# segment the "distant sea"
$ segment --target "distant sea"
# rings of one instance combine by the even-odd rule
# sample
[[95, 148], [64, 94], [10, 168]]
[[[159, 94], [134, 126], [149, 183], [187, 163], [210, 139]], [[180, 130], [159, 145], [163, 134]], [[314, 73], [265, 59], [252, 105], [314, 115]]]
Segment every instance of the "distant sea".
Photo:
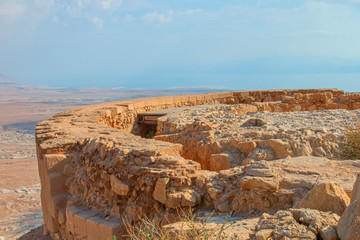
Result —
[[215, 74], [179, 77], [175, 76], [160, 76], [155, 79], [148, 77], [141, 78], [137, 77], [125, 79], [78, 79], [55, 81], [44, 81], [30, 82], [33, 84], [40, 84], [49, 87], [72, 88], [120, 88], [124, 90], [129, 89], [174, 89], [175, 92], [177, 88], [197, 88], [206, 91], [207, 89], [216, 90], [254, 90], [277, 89], [294, 89], [325, 88], [336, 88], [350, 92], [360, 92], [360, 73], [348, 74], [339, 73], [335, 74], [325, 74], [321, 73], [317, 74], [246, 74], [242, 75], [236, 74], [227, 74]]

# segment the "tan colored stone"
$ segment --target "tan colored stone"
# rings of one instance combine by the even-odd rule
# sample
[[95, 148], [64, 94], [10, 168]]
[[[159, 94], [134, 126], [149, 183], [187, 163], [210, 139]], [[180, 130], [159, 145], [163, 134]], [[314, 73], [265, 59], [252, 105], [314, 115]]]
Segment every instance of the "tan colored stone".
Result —
[[170, 179], [168, 178], [159, 178], [156, 183], [154, 191], [152, 196], [153, 196], [154, 199], [164, 204], [166, 204], [167, 200], [166, 189], [166, 187]]
[[341, 215], [350, 202], [350, 200], [347, 194], [339, 184], [332, 182], [328, 183], [325, 183], [315, 186], [300, 202], [295, 205], [296, 208], [307, 208], [316, 209], [322, 211], [331, 211], [340, 215]]
[[280, 158], [285, 158], [289, 156], [290, 156], [290, 154], [288, 150], [286, 148], [285, 142], [279, 139], [271, 139], [264, 142], [265, 147], [266, 146], [272, 148], [273, 152], [274, 150], [275, 157], [279, 159]]
[[112, 175], [110, 177], [111, 187], [112, 191], [116, 194], [117, 194], [121, 196], [126, 196], [129, 192], [130, 189], [128, 184], [125, 183], [118, 179], [116, 176]]
[[360, 199], [357, 199], [348, 206], [345, 210], [341, 217], [337, 226], [337, 231], [338, 235], [341, 239], [342, 240], [359, 240], [360, 238]]
[[255, 236], [255, 240], [268, 240], [271, 236], [273, 232], [273, 230], [265, 229], [263, 229], [261, 230], [257, 232], [256, 232]]
[[336, 231], [333, 227], [329, 226], [326, 227], [320, 230], [320, 236], [321, 236], [323, 240], [337, 240], [338, 238]]
[[351, 202], [353, 202], [357, 200], [358, 199], [360, 199], [360, 174], [358, 174], [357, 176], [356, 183], [355, 181], [351, 196]]
[[228, 157], [229, 157], [228, 154], [220, 153], [222, 154], [212, 154], [210, 158], [210, 162], [209, 166], [210, 170], [219, 172], [217, 171], [224, 170], [230, 168], [230, 165]]
[[181, 206], [186, 207], [193, 207], [197, 205], [200, 201], [200, 194], [198, 193], [193, 189], [185, 189], [182, 193]]
[[80, 236], [82, 238], [86, 238], [87, 236], [87, 225], [86, 221], [87, 219], [97, 215], [99, 213], [94, 211], [88, 210], [87, 209], [85, 210], [74, 214], [73, 218], [74, 222], [74, 226], [75, 234]]
[[104, 240], [113, 239], [113, 237], [116, 237], [118, 239], [122, 239], [122, 237], [126, 232], [125, 226], [124, 223], [119, 220], [113, 219], [105, 220], [107, 221], [101, 222], [102, 223], [98, 224], [98, 228], [100, 237], [100, 240]]
[[[45, 123], [40, 124], [36, 131], [39, 165], [42, 184], [42, 194], [44, 213], [44, 219], [47, 228], [53, 236], [62, 238], [64, 219], [58, 213], [65, 201], [99, 209], [105, 216], [112, 208], [117, 213], [124, 210], [136, 220], [142, 214], [152, 217], [151, 208], [159, 216], [164, 208], [175, 208], [181, 206], [196, 206], [203, 203], [222, 211], [228, 211], [231, 200], [236, 199], [237, 209], [245, 210], [254, 209], [267, 210], [287, 208], [318, 181], [337, 176], [340, 168], [346, 179], [336, 179], [344, 185], [352, 183], [347, 176], [356, 165], [349, 163], [340, 164], [327, 162], [320, 166], [316, 161], [322, 162], [320, 158], [307, 160], [312, 164], [307, 166], [299, 159], [295, 159], [296, 163], [283, 159], [272, 162], [270, 167], [249, 168], [239, 167], [242, 160], [248, 158], [272, 160], [284, 157], [301, 155], [303, 151], [297, 151], [299, 145], [304, 144], [309, 147], [308, 154], [326, 153], [328, 157], [334, 157], [331, 152], [339, 146], [334, 141], [334, 135], [324, 134], [326, 130], [310, 134], [287, 127], [275, 130], [267, 117], [262, 118], [248, 114], [244, 120], [237, 123], [229, 117], [216, 126], [212, 120], [205, 124], [203, 119], [194, 120], [192, 126], [188, 126], [192, 132], [180, 132], [183, 126], [169, 122], [170, 133], [161, 139], [166, 140], [175, 140], [182, 136], [186, 141], [175, 144], [140, 138], [129, 133], [137, 131], [136, 119], [139, 113], [147, 111], [202, 104], [209, 104], [246, 102], [254, 105], [245, 105], [244, 110], [254, 108], [254, 112], [263, 110], [272, 111], [317, 110], [326, 109], [327, 95], [318, 97], [317, 94], [332, 92], [334, 97], [333, 104], [339, 102], [344, 93], [338, 90], [328, 89], [326, 90], [295, 90], [251, 91], [205, 94], [193, 96], [130, 100], [87, 107], [61, 113]], [[65, 215], [70, 223], [65, 223], [65, 231], [76, 233], [76, 223], [85, 221], [95, 226], [87, 231], [85, 236], [83, 227], [78, 228], [79, 235], [88, 238], [90, 234], [94, 234], [94, 240], [103, 236], [107, 239], [119, 233], [122, 226], [121, 222], [98, 219], [92, 222], [97, 217], [83, 217], [69, 210]], [[295, 237], [309, 239], [314, 237], [307, 228], [296, 223], [290, 215], [280, 213], [274, 218], [269, 220], [268, 224], [289, 225], [282, 229], [275, 227], [276, 233], [285, 238]], [[212, 154], [226, 151], [227, 161], [214, 168], [221, 169], [228, 163], [228, 170], [208, 175], [205, 181], [196, 179], [197, 175], [205, 174], [199, 164], [208, 169]], [[351, 101], [360, 101], [356, 95], [351, 100], [347, 97], [341, 100], [343, 107], [352, 106]], [[57, 174], [65, 172], [65, 179], [58, 175], [49, 175], [48, 166]], [[51, 154], [60, 155], [69, 156], [61, 160], [53, 160], [59, 156], [45, 156]], [[71, 158], [71, 164], [64, 170], [61, 166]], [[66, 183], [66, 188], [55, 188], [56, 183]], [[315, 220], [314, 227], [321, 227], [321, 223]], [[248, 126], [240, 126], [249, 119]], [[292, 104], [280, 102], [283, 98]], [[221, 110], [224, 117], [229, 112]], [[280, 235], [287, 230], [290, 235]], [[236, 143], [232, 144], [232, 139], [238, 139]], [[304, 96], [293, 98], [300, 93]], [[158, 201], [155, 208], [153, 199]], [[94, 229], [101, 234], [90, 232]], [[114, 208], [115, 203], [122, 207]], [[209, 116], [216, 113], [208, 111]], [[232, 129], [241, 129], [234, 133]], [[71, 230], [71, 221], [75, 224]], [[230, 106], [219, 106], [225, 109]], [[252, 141], [261, 142], [255, 145]], [[324, 233], [332, 231], [324, 229]], [[270, 139], [275, 137], [283, 140]], [[211, 126], [213, 132], [208, 132]], [[228, 131], [222, 135], [221, 131]]]
[[75, 231], [76, 220], [75, 222], [74, 215], [80, 212], [85, 210], [85, 208], [82, 208], [74, 206], [70, 206], [66, 208], [66, 230], [71, 233], [73, 234], [77, 233]]
[[64, 167], [62, 166], [57, 166], [60, 165], [65, 165], [65, 163], [63, 162], [67, 157], [66, 155], [62, 154], [44, 154], [44, 161], [46, 162], [47, 168], [50, 171], [62, 171], [60, 170]]
[[247, 158], [243, 160], [241, 166], [246, 166], [255, 161], [254, 160], [254, 159]]
[[95, 216], [87, 219], [86, 220], [87, 238], [90, 240], [101, 240], [102, 238], [102, 234], [101, 236], [100, 229], [101, 223], [105, 222], [106, 220], [103, 218], [99, 216]]
[[242, 142], [235, 139], [231, 141], [231, 142], [234, 147], [239, 149], [246, 154], [247, 157], [255, 148], [256, 146], [256, 143], [254, 142]]

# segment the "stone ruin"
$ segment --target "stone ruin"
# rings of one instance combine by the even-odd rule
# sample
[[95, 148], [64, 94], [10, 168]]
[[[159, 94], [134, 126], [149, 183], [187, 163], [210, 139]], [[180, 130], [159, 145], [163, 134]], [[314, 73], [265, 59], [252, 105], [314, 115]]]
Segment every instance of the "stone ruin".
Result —
[[[345, 160], [340, 150], [344, 138], [342, 129], [353, 127], [360, 115], [360, 93], [348, 93], [335, 89], [317, 89], [313, 90], [283, 90], [227, 92], [137, 99], [106, 103], [69, 110], [58, 114], [46, 121], [39, 123], [36, 128], [36, 141], [41, 187], [41, 196], [45, 233], [56, 239], [110, 239], [114, 236], [121, 240], [126, 233], [124, 218], [134, 224], [145, 217], [164, 229], [179, 234], [176, 224], [179, 220], [178, 209], [190, 209], [199, 218], [208, 216], [210, 220], [228, 215], [237, 223], [230, 227], [229, 234], [239, 239], [337, 239], [360, 239], [360, 179], [356, 180], [356, 173], [360, 171], [360, 160]], [[215, 220], [208, 225], [217, 225]]]

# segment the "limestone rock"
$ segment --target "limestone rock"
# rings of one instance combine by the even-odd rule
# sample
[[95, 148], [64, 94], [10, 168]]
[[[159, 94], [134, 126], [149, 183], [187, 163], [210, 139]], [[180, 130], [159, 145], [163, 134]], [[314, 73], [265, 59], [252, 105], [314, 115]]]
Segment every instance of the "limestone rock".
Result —
[[338, 222], [341, 217], [335, 213], [323, 212], [318, 210], [310, 209], [288, 209], [293, 215], [294, 219], [298, 222], [307, 226], [313, 232], [318, 235], [320, 234], [324, 240], [337, 239], [336, 228]]
[[324, 183], [316, 186], [299, 202], [294, 206], [297, 208], [307, 208], [316, 209], [322, 211], [330, 211], [341, 215], [347, 206], [351, 202], [348, 196], [340, 185], [336, 183], [332, 182], [330, 183]]
[[254, 142], [243, 142], [236, 139], [233, 139], [231, 142], [234, 147], [240, 150], [246, 154], [247, 157], [255, 148], [256, 146], [256, 143]]
[[348, 206], [345, 210], [341, 217], [337, 226], [337, 232], [341, 240], [359, 240], [360, 238], [360, 199], [357, 199]]
[[309, 239], [307, 240], [317, 239], [315, 234], [309, 229], [304, 225], [300, 224], [295, 220], [290, 212], [282, 210], [271, 216], [265, 213], [260, 219], [258, 223], [255, 228], [255, 232], [251, 239], [251, 240], [264, 239], [269, 239], [264, 237], [270, 236], [274, 239], [278, 240], [283, 239]]
[[153, 194], [153, 198], [158, 201], [164, 204], [166, 204], [167, 201], [166, 190], [167, 183], [169, 182], [169, 178], [159, 178], [156, 183], [155, 188]]
[[228, 154], [227, 154], [221, 153], [223, 154], [212, 154], [210, 158], [210, 162], [209, 166], [210, 170], [217, 171], [224, 170], [230, 168], [229, 158]]
[[323, 240], [337, 240], [338, 238], [335, 228], [329, 226], [327, 227], [326, 227], [320, 230], [320, 236], [321, 236]]
[[130, 189], [128, 184], [125, 183], [118, 179], [116, 176], [112, 175], [110, 177], [111, 187], [112, 191], [116, 194], [120, 195], [121, 196], [126, 196], [128, 193]]
[[360, 174], [358, 174], [356, 181], [354, 184], [353, 190], [351, 196], [351, 202], [353, 202], [357, 200], [358, 199], [360, 199]]

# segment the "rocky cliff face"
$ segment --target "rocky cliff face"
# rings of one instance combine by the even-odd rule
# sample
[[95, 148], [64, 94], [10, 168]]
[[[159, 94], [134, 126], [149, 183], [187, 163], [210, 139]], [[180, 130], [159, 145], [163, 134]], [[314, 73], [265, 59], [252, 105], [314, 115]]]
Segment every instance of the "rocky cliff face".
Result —
[[[39, 124], [36, 129], [36, 142], [42, 190], [42, 203], [46, 231], [55, 238], [76, 239], [110, 239], [113, 235], [121, 237], [124, 232], [124, 218], [133, 223], [145, 216], [161, 226], [177, 220], [177, 208], [190, 208], [195, 212], [205, 207], [224, 213], [246, 214], [254, 211], [263, 212], [290, 208], [299, 202], [315, 186], [322, 182], [335, 181], [350, 197], [355, 179], [353, 172], [360, 170], [360, 163], [356, 161], [332, 161], [324, 158], [341, 159], [338, 149], [342, 138], [341, 130], [349, 126], [360, 115], [360, 94], [352, 94], [333, 89], [317, 90], [291, 90], [234, 92], [141, 99], [101, 104], [67, 111]], [[138, 136], [139, 130], [137, 119], [138, 113], [156, 110], [208, 104], [222, 105], [195, 111], [191, 109], [159, 119], [156, 139], [144, 139]], [[308, 235], [310, 239], [319, 232]], [[330, 109], [341, 109], [345, 110], [324, 111]], [[287, 214], [273, 218], [281, 218]]]

